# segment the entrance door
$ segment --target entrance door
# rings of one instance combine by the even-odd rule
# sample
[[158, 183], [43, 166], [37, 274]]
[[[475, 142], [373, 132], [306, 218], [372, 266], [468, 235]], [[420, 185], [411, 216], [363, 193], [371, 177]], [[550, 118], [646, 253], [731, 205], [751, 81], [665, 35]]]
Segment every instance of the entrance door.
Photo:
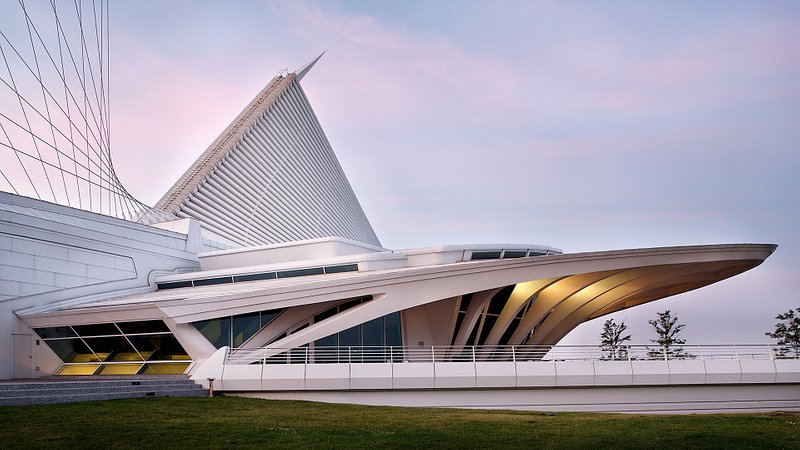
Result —
[[34, 336], [31, 334], [14, 333], [12, 342], [13, 348], [13, 378], [35, 378], [35, 363], [33, 351], [34, 347]]

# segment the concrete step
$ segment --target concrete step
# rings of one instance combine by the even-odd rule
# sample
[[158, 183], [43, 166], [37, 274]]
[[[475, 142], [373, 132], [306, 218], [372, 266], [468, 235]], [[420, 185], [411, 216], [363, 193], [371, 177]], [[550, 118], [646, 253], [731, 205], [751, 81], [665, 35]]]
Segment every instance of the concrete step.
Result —
[[143, 378], [139, 377], [126, 379], [84, 379], [80, 380], [56, 379], [7, 382], [0, 383], [0, 405], [18, 405], [63, 403], [68, 402], [148, 397], [197, 397], [206, 396], [207, 392], [204, 388], [185, 377], [167, 377], [161, 378], [151, 377]]

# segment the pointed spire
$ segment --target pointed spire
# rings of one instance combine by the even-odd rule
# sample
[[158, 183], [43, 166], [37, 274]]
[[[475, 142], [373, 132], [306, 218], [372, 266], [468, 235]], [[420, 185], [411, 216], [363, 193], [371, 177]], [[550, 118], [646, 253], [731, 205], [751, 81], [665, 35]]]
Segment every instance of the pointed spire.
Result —
[[325, 53], [327, 51], [323, 51], [321, 54], [312, 61], [296, 71], [296, 76], [299, 82], [305, 76], [316, 63]]

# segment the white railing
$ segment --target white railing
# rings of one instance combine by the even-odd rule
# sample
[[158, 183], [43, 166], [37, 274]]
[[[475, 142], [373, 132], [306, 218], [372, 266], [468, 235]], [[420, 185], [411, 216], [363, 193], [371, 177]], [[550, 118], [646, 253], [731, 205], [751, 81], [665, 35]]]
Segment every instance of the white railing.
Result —
[[733, 345], [693, 345], [673, 346], [668, 349], [644, 345], [631, 345], [613, 349], [599, 346], [547, 346], [535, 345], [513, 346], [438, 346], [416, 347], [385, 346], [377, 347], [356, 346], [283, 348], [277, 347], [247, 348], [231, 348], [224, 363], [233, 365], [252, 364], [304, 364], [349, 363], [481, 362], [504, 361], [518, 362], [523, 361], [630, 361], [713, 360], [756, 360], [797, 359], [800, 355], [782, 346], [766, 344], [737, 344]]

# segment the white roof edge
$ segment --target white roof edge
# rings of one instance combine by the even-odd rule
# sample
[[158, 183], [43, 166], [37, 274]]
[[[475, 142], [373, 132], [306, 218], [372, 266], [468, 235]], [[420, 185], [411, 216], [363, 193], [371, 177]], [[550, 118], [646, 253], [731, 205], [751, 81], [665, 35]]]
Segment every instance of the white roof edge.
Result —
[[528, 249], [547, 250], [559, 253], [564, 253], [561, 249], [549, 246], [536, 244], [460, 244], [456, 245], [445, 245], [397, 250], [395, 252], [412, 255], [427, 253], [434, 253], [456, 251], [470, 251], [505, 250], [519, 250]]
[[341, 256], [330, 258], [301, 260], [279, 263], [236, 267], [234, 268], [217, 269], [205, 271], [200, 271], [157, 277], [156, 283], [189, 280], [226, 276], [243, 275], [258, 273], [321, 267], [333, 265], [354, 264], [370, 261], [402, 260], [406, 259], [406, 255], [387, 251], [385, 252], [369, 253]]
[[293, 241], [271, 244], [237, 248], [233, 249], [213, 251], [199, 254], [199, 258], [224, 255], [246, 253], [250, 252], [309, 245], [326, 242], [339, 242], [359, 247], [376, 252], [391, 252], [392, 250], [366, 243], [336, 236], [331, 236], [327, 237], [298, 241]]

